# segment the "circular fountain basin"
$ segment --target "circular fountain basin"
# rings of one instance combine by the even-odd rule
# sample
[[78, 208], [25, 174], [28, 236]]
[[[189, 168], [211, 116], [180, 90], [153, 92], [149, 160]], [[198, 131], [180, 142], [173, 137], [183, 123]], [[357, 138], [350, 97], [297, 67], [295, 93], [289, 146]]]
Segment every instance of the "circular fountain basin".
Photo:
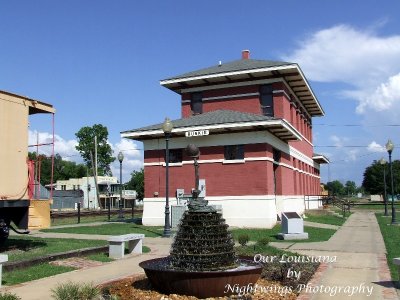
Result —
[[263, 268], [261, 264], [256, 263], [250, 258], [240, 258], [238, 261], [238, 267], [221, 271], [202, 271], [176, 270], [169, 268], [169, 257], [165, 257], [144, 261], [139, 264], [145, 271], [146, 275], [153, 286], [158, 291], [167, 295], [172, 294], [177, 294], [181, 295], [194, 296], [198, 298], [220, 297], [237, 294], [241, 287], [253, 287], [259, 278]]

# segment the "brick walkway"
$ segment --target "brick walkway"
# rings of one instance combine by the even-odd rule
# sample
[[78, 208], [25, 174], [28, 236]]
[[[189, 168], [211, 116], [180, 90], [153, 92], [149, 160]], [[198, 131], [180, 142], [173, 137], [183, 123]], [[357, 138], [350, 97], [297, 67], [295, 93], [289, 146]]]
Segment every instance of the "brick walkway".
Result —
[[65, 259], [61, 260], [58, 260], [50, 262], [50, 264], [58, 266], [61, 266], [72, 267], [77, 269], [81, 269], [86, 268], [95, 267], [103, 265], [105, 263], [84, 258], [74, 257]]

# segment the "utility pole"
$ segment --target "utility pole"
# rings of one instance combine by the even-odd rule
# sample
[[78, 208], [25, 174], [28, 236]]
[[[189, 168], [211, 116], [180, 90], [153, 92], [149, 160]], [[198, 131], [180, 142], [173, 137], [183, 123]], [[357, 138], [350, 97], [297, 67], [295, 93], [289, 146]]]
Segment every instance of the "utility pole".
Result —
[[97, 177], [96, 173], [97, 173], [94, 166], [93, 156], [92, 152], [90, 152], [91, 160], [93, 169], [94, 177], [94, 178], [96, 189], [97, 203], [99, 206], [100, 208], [99, 195], [99, 190], [98, 186]]
[[95, 151], [95, 174], [96, 178], [98, 174], [98, 168], [97, 163], [98, 165], [97, 149], [97, 136], [94, 137]]

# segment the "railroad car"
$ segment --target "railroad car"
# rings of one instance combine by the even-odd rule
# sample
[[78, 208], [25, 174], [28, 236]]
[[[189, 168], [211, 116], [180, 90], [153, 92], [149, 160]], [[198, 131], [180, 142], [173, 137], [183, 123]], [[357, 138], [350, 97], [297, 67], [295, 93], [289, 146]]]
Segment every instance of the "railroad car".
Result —
[[[26, 97], [0, 90], [0, 244], [8, 238], [10, 227], [19, 233], [26, 233], [27, 230], [45, 228], [50, 225], [50, 210], [51, 196], [46, 199], [41, 199], [41, 193], [38, 193], [38, 188], [39, 182], [37, 173], [35, 177], [35, 162], [28, 159], [28, 146], [29, 116], [35, 114], [52, 114], [53, 126], [55, 110], [52, 105]], [[54, 125], [53, 128], [53, 140], [48, 144], [54, 151]], [[14, 228], [12, 222], [16, 228]]]

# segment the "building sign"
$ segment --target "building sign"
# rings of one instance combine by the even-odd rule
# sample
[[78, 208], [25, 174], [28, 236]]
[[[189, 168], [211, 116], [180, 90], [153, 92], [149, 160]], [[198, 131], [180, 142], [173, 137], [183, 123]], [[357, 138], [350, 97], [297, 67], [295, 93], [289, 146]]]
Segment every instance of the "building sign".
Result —
[[123, 190], [122, 192], [124, 200], [125, 199], [136, 199], [137, 197], [137, 192], [134, 190]]
[[185, 136], [187, 137], [191, 137], [204, 136], [209, 135], [209, 130], [200, 130], [198, 131], [189, 131], [185, 132]]

